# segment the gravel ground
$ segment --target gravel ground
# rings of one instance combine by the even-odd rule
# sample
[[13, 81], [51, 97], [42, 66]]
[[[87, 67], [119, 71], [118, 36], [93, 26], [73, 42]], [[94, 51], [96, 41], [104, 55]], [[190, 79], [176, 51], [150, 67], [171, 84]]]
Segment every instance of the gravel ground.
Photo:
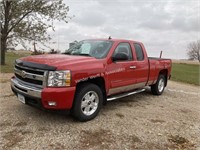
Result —
[[23, 104], [18, 101], [16, 96], [11, 92], [9, 79], [13, 74], [1, 74], [0, 78], [1, 86], [0, 95], [1, 93], [0, 106], [0, 149], [36, 149], [40, 150], [45, 149], [54, 149], [58, 150], [69, 149], [113, 149], [117, 150], [130, 149], [153, 149], [151, 150], [159, 149], [186, 149], [191, 150], [196, 149], [200, 149], [200, 91], [199, 86], [196, 86], [170, 81], [163, 95], [159, 96], [152, 96], [148, 88], [146, 92], [110, 102], [105, 106], [104, 106], [99, 115], [93, 120], [88, 122], [82, 123], [76, 121], [70, 116], [68, 111], [43, 111]]

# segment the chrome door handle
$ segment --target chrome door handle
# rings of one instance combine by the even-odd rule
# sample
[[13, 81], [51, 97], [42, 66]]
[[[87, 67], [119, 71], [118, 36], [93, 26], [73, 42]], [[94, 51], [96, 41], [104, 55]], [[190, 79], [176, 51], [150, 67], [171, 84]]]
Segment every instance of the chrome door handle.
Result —
[[136, 69], [136, 66], [130, 66], [130, 69]]

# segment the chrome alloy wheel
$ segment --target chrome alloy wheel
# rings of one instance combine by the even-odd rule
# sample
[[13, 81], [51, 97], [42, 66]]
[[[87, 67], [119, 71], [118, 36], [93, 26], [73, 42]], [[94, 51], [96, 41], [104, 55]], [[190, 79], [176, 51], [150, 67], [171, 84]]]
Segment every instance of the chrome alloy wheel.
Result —
[[98, 94], [94, 91], [90, 91], [86, 93], [83, 97], [81, 103], [81, 111], [82, 111], [84, 115], [89, 116], [93, 114], [97, 109], [98, 108], [99, 100]]
[[165, 84], [164, 79], [161, 78], [158, 84], [158, 91], [161, 92], [163, 91]]

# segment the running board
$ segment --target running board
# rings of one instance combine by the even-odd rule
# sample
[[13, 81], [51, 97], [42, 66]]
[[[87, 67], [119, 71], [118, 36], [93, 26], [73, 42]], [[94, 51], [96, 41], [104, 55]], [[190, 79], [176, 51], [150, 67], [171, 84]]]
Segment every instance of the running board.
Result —
[[107, 98], [107, 101], [111, 101], [117, 99], [125, 97], [139, 93], [143, 92], [144, 91], [146, 90], [144, 89], [141, 89], [131, 92], [120, 94], [116, 95], [112, 97]]

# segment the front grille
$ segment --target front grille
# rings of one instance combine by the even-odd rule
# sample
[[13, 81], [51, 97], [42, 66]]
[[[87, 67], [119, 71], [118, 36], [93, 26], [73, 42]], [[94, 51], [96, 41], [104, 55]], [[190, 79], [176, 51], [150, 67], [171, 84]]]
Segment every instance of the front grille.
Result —
[[45, 71], [43, 70], [30, 68], [18, 65], [15, 65], [15, 77], [20, 81], [21, 81], [26, 84], [29, 84], [42, 87], [43, 86], [45, 85]]
[[27, 78], [23, 78], [19, 75], [15, 73], [15, 76], [19, 79], [25, 82], [34, 84], [39, 85], [43, 86], [41, 85], [43, 85], [43, 81], [36, 80]]
[[15, 65], [15, 68], [21, 70], [27, 71], [27, 72], [40, 75], [44, 75], [44, 71], [40, 70], [42, 71], [38, 71], [30, 68], [29, 69], [24, 67], [23, 68], [19, 66]]

